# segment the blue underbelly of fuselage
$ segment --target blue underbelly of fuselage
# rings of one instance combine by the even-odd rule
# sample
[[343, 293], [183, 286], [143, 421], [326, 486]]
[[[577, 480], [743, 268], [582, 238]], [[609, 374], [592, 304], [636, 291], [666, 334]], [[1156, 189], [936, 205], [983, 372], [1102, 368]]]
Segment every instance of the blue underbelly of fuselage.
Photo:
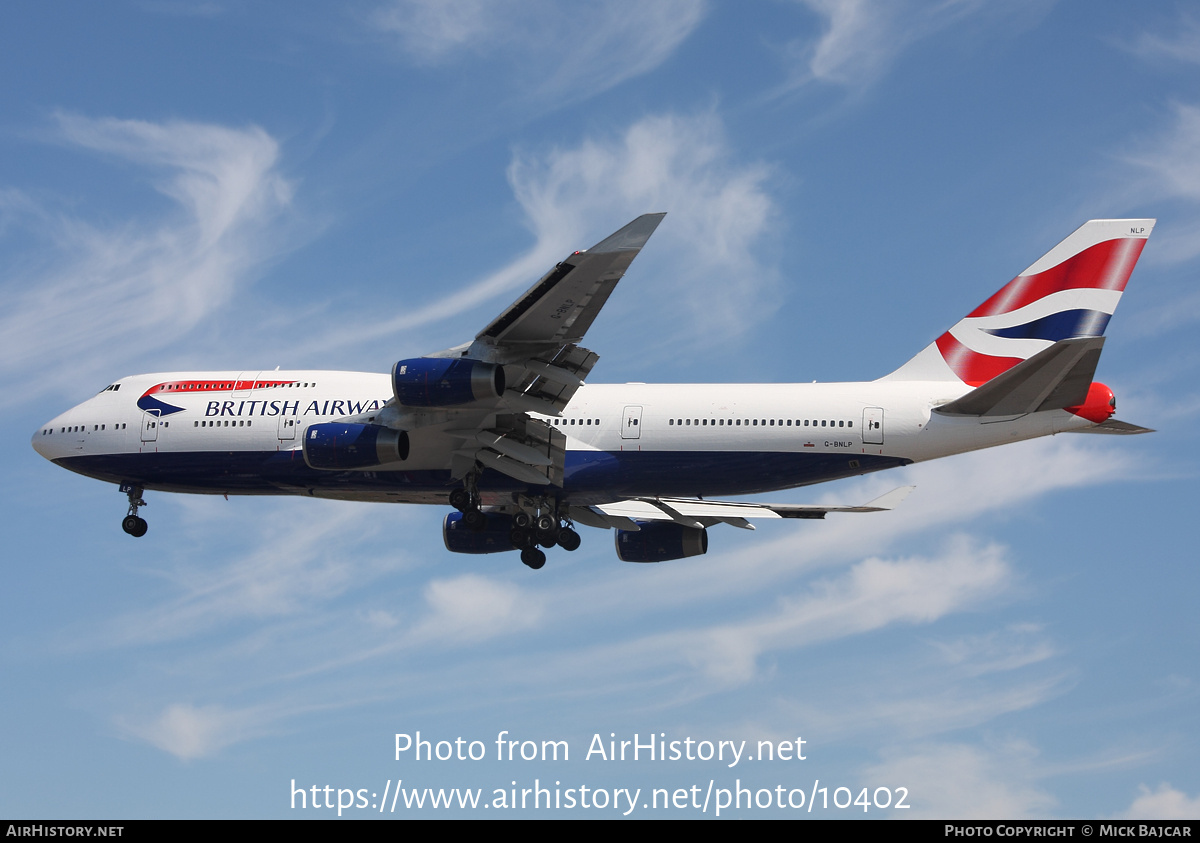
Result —
[[[817, 452], [768, 452], [652, 451], [629, 452], [569, 451], [566, 456], [562, 496], [608, 500], [640, 496], [704, 497], [754, 494], [858, 475], [907, 464], [910, 460], [892, 456]], [[298, 451], [224, 451], [93, 455], [60, 458], [55, 462], [72, 471], [105, 481], [140, 486], [148, 490], [208, 494], [400, 493], [426, 496], [446, 494], [462, 484], [446, 470], [390, 471], [328, 471], [311, 469]], [[546, 494], [546, 487], [534, 487], [490, 469], [483, 471], [478, 484], [482, 492]]]

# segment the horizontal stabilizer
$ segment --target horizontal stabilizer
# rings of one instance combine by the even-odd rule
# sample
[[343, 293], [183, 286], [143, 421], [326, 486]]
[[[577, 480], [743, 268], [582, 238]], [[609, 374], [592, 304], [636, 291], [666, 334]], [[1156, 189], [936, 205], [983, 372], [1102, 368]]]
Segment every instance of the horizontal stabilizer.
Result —
[[957, 400], [935, 408], [939, 414], [984, 417], [1009, 417], [1076, 406], [1086, 401], [1104, 342], [1104, 336], [1068, 339], [1057, 342], [993, 378]]
[[1155, 430], [1142, 427], [1111, 418], [1093, 427], [1069, 431], [1072, 432], [1117, 435], [1132, 435], [1155, 432]]

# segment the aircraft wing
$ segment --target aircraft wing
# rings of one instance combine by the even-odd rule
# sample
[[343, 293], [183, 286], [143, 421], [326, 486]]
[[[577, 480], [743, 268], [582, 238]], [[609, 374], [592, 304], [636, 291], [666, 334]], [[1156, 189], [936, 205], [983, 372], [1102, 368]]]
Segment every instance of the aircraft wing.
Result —
[[574, 252], [554, 267], [476, 335], [474, 342], [434, 354], [430, 358], [454, 358], [502, 367], [502, 392], [496, 402], [448, 407], [435, 416], [411, 411], [394, 400], [388, 403], [398, 415], [388, 422], [401, 429], [432, 424], [457, 441], [452, 450], [451, 475], [458, 479], [468, 474], [477, 463], [533, 485], [562, 485], [566, 438], [560, 430], [528, 414], [558, 416], [600, 358], [579, 344], [621, 278], [666, 214], [656, 213], [640, 216], [590, 249]]
[[665, 213], [644, 214], [588, 250], [574, 252], [555, 266], [480, 332], [466, 351], [466, 356], [503, 364], [508, 383], [503, 402], [514, 410], [559, 415], [599, 358], [592, 352], [578, 345], [627, 269], [661, 222]]
[[528, 345], [562, 345], [581, 341], [621, 277], [663, 219], [664, 212], [642, 215], [588, 250], [575, 252], [559, 263], [478, 334], [476, 340], [499, 347], [517, 348]]
[[914, 490], [916, 486], [904, 486], [893, 490], [863, 505], [856, 506], [777, 504], [750, 502], [734, 502], [679, 498], [633, 498], [617, 502], [586, 507], [571, 506], [572, 519], [593, 527], [638, 530], [637, 522], [673, 521], [687, 527], [700, 528], [722, 523], [746, 529], [755, 529], [748, 519], [769, 518], [823, 519], [828, 512], [873, 512], [892, 510]]

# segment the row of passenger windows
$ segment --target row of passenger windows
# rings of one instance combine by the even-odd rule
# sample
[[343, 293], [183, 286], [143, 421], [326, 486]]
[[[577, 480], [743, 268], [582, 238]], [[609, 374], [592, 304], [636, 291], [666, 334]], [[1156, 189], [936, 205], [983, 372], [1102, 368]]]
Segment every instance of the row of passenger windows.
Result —
[[[853, 421], [842, 420], [792, 419], [783, 420], [769, 419], [750, 419], [743, 422], [747, 426], [764, 426], [831, 427], [853, 428]], [[731, 420], [720, 419], [670, 419], [667, 424], [685, 426], [743, 426], [742, 419]]]
[[[744, 426], [787, 426], [832, 428], [853, 428], [853, 420], [803, 419], [760, 419], [706, 419], [668, 419], [668, 426]], [[601, 419], [552, 419], [551, 423], [557, 426], [590, 425], [600, 425]]]
[[252, 420], [203, 420], [194, 422], [194, 427], [247, 427], [252, 426]]
[[[86, 431], [86, 425], [67, 426], [60, 428], [59, 433], [65, 433], [69, 432], [76, 433]], [[106, 424], [92, 424], [93, 431], [106, 431]], [[42, 436], [54, 434], [53, 428], [47, 428], [42, 431]], [[126, 424], [114, 424], [114, 430], [125, 430]]]
[[315, 388], [317, 383], [299, 382], [260, 382], [253, 382], [252, 386], [247, 382], [188, 382], [166, 384], [162, 387], [164, 391], [195, 391], [245, 389], [283, 388], [287, 387], [296, 388]]

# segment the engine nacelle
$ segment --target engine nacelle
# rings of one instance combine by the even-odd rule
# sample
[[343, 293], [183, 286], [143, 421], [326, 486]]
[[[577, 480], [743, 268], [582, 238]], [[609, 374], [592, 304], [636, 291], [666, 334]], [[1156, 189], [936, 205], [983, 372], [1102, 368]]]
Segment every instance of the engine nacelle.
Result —
[[443, 523], [443, 535], [446, 548], [454, 553], [482, 554], [515, 550], [510, 535], [513, 525], [511, 516], [500, 513], [484, 513], [486, 522], [482, 530], [474, 530], [463, 522], [463, 512], [454, 511], [446, 516]]
[[394, 394], [399, 403], [407, 406], [424, 407], [454, 406], [498, 399], [505, 391], [505, 374], [502, 366], [466, 358], [415, 358], [398, 361], [391, 372]]
[[329, 470], [367, 468], [389, 463], [406, 460], [409, 454], [410, 444], [407, 432], [378, 425], [329, 422], [310, 425], [304, 432], [302, 448], [305, 461], [311, 468]]
[[638, 522], [641, 530], [635, 531], [617, 530], [615, 541], [617, 555], [622, 561], [644, 563], [650, 563], [690, 557], [706, 554], [708, 547], [707, 529], [687, 527], [673, 522]]

